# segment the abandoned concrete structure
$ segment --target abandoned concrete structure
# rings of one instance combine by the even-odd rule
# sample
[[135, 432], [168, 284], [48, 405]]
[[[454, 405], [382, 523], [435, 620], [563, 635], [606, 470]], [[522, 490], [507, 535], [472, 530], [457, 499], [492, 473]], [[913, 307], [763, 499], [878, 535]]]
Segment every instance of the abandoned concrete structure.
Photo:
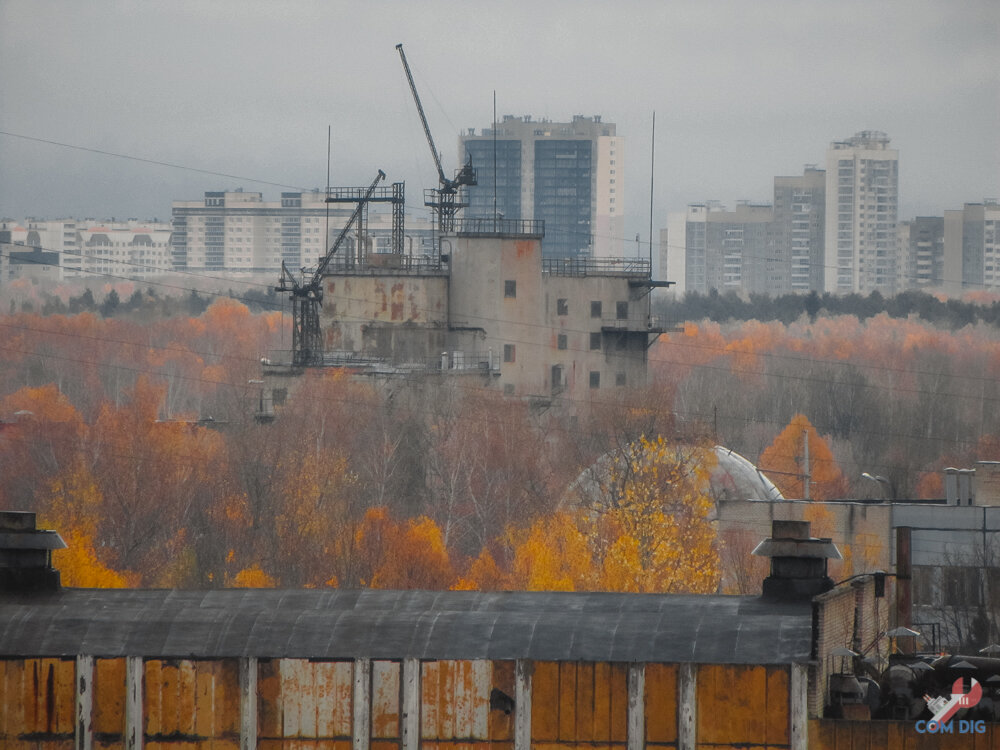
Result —
[[[371, 254], [334, 255], [324, 272], [321, 318], [325, 366], [349, 366], [364, 374], [387, 377], [417, 373], [474, 377], [485, 387], [499, 389], [507, 395], [583, 403], [647, 383], [647, 348], [664, 329], [649, 315], [649, 290], [666, 283], [651, 280], [649, 262], [636, 259], [542, 259], [543, 222], [491, 218], [459, 220], [455, 231], [441, 238], [441, 255]], [[274, 356], [263, 367], [269, 391], [286, 387], [290, 357]]]

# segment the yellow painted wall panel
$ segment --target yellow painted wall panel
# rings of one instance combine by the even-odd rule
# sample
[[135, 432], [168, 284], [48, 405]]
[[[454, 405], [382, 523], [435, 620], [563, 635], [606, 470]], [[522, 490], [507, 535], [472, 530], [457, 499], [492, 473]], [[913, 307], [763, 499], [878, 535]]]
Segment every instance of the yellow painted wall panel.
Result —
[[620, 663], [612, 663], [610, 673], [610, 715], [611, 743], [625, 743], [627, 739], [627, 721], [628, 701], [627, 678], [627, 665]]
[[611, 738], [611, 667], [609, 663], [603, 662], [594, 663], [594, 689], [593, 712], [593, 741], [598, 742], [609, 742]]
[[698, 723], [698, 739], [703, 742], [724, 745], [734, 742], [750, 743], [763, 745], [766, 741], [767, 675], [765, 667], [749, 666], [701, 665], [698, 669], [697, 679]]
[[593, 663], [580, 662], [577, 666], [577, 684], [575, 713], [576, 723], [575, 740], [591, 742], [595, 740], [594, 731], [594, 667]]
[[[506, 713], [501, 710], [491, 710], [489, 714], [489, 738], [494, 741], [494, 747], [497, 747], [496, 740], [512, 741], [513, 735], [514, 712]], [[495, 687], [506, 695], [513, 699], [516, 693], [514, 683], [515, 661], [497, 661], [492, 663], [492, 687]]]
[[766, 690], [764, 716], [765, 726], [765, 740], [768, 745], [789, 745], [789, 668], [775, 666], [766, 668]]
[[161, 664], [161, 712], [160, 723], [161, 733], [168, 736], [177, 733], [179, 729], [178, 717], [179, 705], [179, 673], [178, 662], [165, 660]]
[[124, 730], [124, 710], [126, 690], [125, 681], [125, 661], [122, 657], [111, 659], [95, 659], [93, 706], [93, 730], [95, 734], [107, 734], [121, 736]]
[[194, 663], [189, 660], [181, 660], [178, 669], [178, 731], [184, 735], [191, 736], [195, 734], [195, 704], [196, 680]]
[[666, 743], [675, 743], [677, 738], [677, 699], [676, 695], [677, 675], [677, 666], [662, 664], [647, 664], [645, 668], [645, 733], [647, 742]]
[[144, 715], [144, 733], [149, 736], [154, 736], [164, 734], [161, 724], [162, 704], [162, 664], [160, 660], [149, 660], [145, 662], [144, 671], [143, 707]]
[[577, 666], [575, 662], [561, 662], [559, 666], [559, 722], [558, 737], [560, 741], [572, 742], [576, 740], [576, 722]]
[[215, 688], [216, 678], [216, 662], [202, 661], [195, 664], [194, 733], [200, 737], [213, 737], [215, 728], [216, 694]]
[[559, 664], [554, 662], [533, 662], [532, 687], [531, 734], [533, 744], [558, 740], [559, 724]]

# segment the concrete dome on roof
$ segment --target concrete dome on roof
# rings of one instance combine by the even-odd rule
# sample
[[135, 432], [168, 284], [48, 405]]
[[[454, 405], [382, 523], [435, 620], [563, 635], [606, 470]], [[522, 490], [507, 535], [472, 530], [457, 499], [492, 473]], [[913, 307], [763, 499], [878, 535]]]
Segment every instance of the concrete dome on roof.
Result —
[[[716, 465], [711, 472], [709, 482], [709, 493], [716, 503], [743, 500], [767, 500], [772, 501], [785, 499], [778, 488], [750, 461], [736, 452], [722, 446], [715, 446], [712, 450], [715, 455]], [[612, 467], [619, 458], [619, 452], [610, 452], [601, 456], [590, 466], [583, 470], [568, 488], [564, 496], [564, 504], [590, 507], [603, 505], [606, 491], [610, 484]]]

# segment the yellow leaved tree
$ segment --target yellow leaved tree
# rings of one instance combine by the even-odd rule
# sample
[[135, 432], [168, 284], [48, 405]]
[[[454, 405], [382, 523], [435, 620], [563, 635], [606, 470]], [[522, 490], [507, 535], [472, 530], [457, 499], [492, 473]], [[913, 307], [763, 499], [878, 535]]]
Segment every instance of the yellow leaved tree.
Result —
[[709, 494], [709, 476], [716, 463], [715, 454], [706, 447], [669, 443], [662, 436], [652, 440], [644, 436], [628, 447], [611, 472], [612, 500], [603, 511], [589, 520], [589, 535], [599, 566], [598, 584], [601, 589], [633, 592], [710, 593], [718, 589], [720, 569], [716, 530], [713, 524], [714, 504]]

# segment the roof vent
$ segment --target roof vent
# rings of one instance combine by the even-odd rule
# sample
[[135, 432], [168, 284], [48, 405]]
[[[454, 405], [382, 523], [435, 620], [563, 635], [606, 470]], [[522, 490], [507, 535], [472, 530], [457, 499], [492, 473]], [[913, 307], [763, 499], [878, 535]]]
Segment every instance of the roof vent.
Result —
[[817, 539], [810, 536], [810, 521], [781, 521], [775, 520], [772, 524], [772, 537], [763, 541], [753, 550], [752, 555], [771, 557], [771, 573], [763, 582], [763, 598], [775, 600], [797, 600], [808, 599], [833, 588], [834, 583], [827, 573], [827, 559], [842, 559], [840, 552], [830, 538]]
[[36, 530], [36, 514], [29, 512], [3, 511], [0, 515], [0, 591], [37, 592], [57, 591], [60, 587], [60, 574], [51, 565], [51, 550], [66, 548], [66, 544], [56, 531]]

